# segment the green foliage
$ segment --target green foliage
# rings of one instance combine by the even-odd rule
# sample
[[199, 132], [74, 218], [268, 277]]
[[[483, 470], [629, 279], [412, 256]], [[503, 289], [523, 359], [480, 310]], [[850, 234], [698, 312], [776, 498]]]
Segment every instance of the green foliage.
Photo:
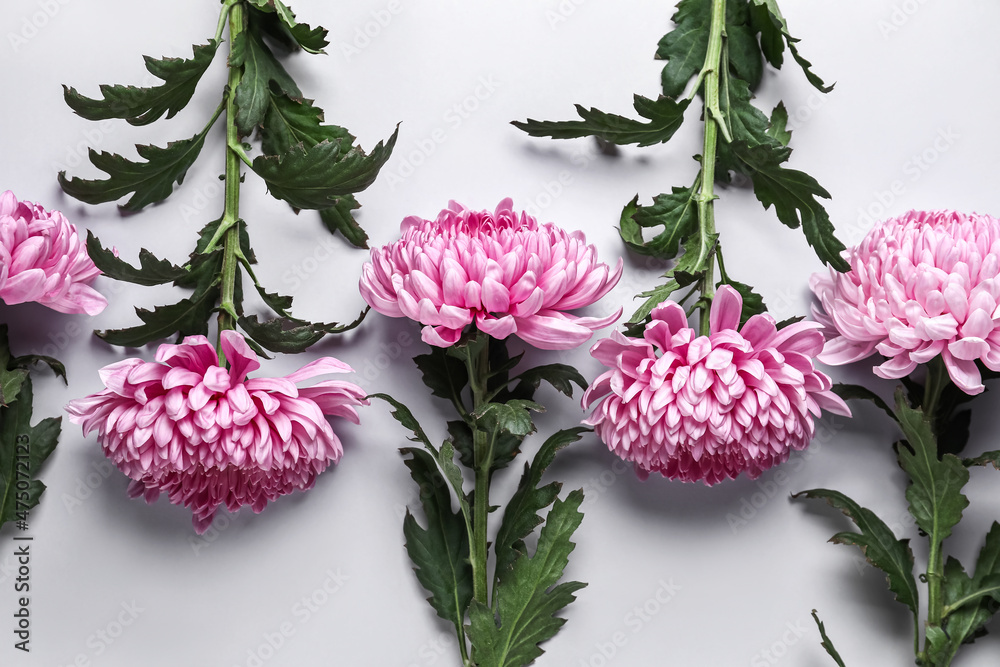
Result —
[[164, 148], [151, 145], [137, 145], [136, 150], [144, 162], [135, 162], [116, 154], [90, 149], [89, 156], [92, 164], [110, 176], [105, 180], [86, 180], [75, 177], [67, 178], [64, 171], [59, 173], [58, 178], [62, 189], [69, 195], [89, 204], [98, 204], [117, 200], [127, 195], [132, 195], [121, 208], [127, 211], [138, 211], [147, 206], [164, 200], [172, 194], [174, 184], [181, 184], [187, 172], [198, 157], [212, 123], [208, 124], [200, 133], [188, 139], [168, 143]]
[[541, 478], [559, 450], [579, 440], [588, 429], [581, 426], [556, 432], [545, 441], [530, 464], [526, 464], [519, 485], [507, 505], [494, 545], [496, 560], [496, 580], [502, 580], [509, 574], [517, 558], [528, 555], [524, 540], [543, 520], [538, 513], [555, 501], [563, 484], [555, 481], [540, 487]]
[[586, 380], [574, 367], [564, 364], [555, 363], [535, 367], [525, 371], [513, 379], [519, 382], [512, 392], [512, 396], [519, 398], [523, 397], [530, 400], [543, 381], [548, 383], [554, 388], [568, 397], [572, 397], [574, 383], [585, 391], [589, 385]]
[[920, 409], [914, 409], [907, 405], [900, 389], [896, 394], [896, 414], [908, 444], [898, 447], [898, 457], [900, 465], [909, 476], [912, 483], [907, 489], [906, 494], [910, 511], [920, 529], [942, 541], [950, 535], [953, 527], [961, 520], [963, 510], [968, 506], [969, 500], [960, 492], [969, 479], [969, 472], [958, 458], [950, 454], [938, 457], [936, 441], [930, 424]]
[[314, 54], [324, 53], [323, 48], [329, 44], [326, 38], [327, 30], [318, 26], [313, 28], [306, 24], [297, 23], [294, 12], [279, 0], [250, 0], [256, 9], [260, 10], [261, 16], [260, 20], [264, 23], [267, 35], [282, 44], [287, 48], [295, 46]]
[[814, 609], [811, 614], [818, 628], [822, 640], [821, 645], [836, 663], [840, 667], [845, 667], [844, 662], [827, 634], [823, 623], [819, 618], [816, 610]]
[[166, 118], [171, 118], [188, 104], [201, 78], [213, 60], [220, 44], [219, 40], [211, 39], [206, 45], [194, 45], [192, 59], [168, 58], [154, 59], [144, 55], [147, 70], [165, 83], [149, 88], [115, 85], [100, 85], [103, 100], [97, 100], [81, 95], [73, 88], [64, 86], [64, 100], [79, 115], [87, 120], [96, 121], [115, 118], [124, 119], [130, 124], [138, 126], [150, 124], [166, 114]]
[[[92, 205], [127, 198], [121, 209], [134, 212], [167, 199], [182, 182], [203, 148], [207, 134], [221, 115], [227, 118], [226, 206], [224, 216], [204, 226], [189, 261], [182, 267], [142, 249], [137, 266], [115, 256], [93, 236], [87, 246], [99, 267], [110, 277], [142, 285], [172, 284], [193, 291], [178, 302], [150, 309], [136, 308], [141, 325], [99, 333], [107, 341], [117, 345], [140, 346], [165, 337], [207, 333], [209, 319], [218, 313], [228, 327], [239, 325], [256, 351], [301, 352], [327, 335], [345, 331], [359, 324], [313, 323], [292, 316], [292, 297], [272, 292], [260, 284], [251, 266], [256, 262], [244, 222], [237, 219], [241, 162], [262, 176], [273, 196], [288, 202], [296, 213], [301, 208], [318, 209], [321, 222], [331, 233], [340, 233], [353, 245], [365, 248], [368, 236], [353, 216], [360, 204], [353, 196], [370, 185], [392, 152], [396, 133], [366, 154], [346, 128], [324, 122], [323, 110], [305, 97], [283, 63], [284, 57], [296, 51], [323, 53], [327, 30], [299, 22], [290, 8], [280, 0], [236, 0], [224, 3], [216, 36], [203, 45], [193, 47], [192, 58], [146, 58], [146, 69], [164, 82], [152, 88], [101, 85], [101, 99], [91, 99], [68, 87], [63, 94], [68, 105], [90, 121], [119, 117], [134, 125], [146, 125], [164, 117], [172, 118], [187, 106], [219, 48], [228, 20], [232, 30], [228, 63], [230, 78], [217, 108], [203, 129], [193, 137], [161, 146], [137, 145], [138, 161], [108, 152], [89, 151], [92, 164], [107, 174], [107, 178], [90, 180], [59, 173], [59, 182], [66, 193]], [[245, 314], [243, 306], [243, 283], [248, 279], [273, 314]], [[239, 227], [239, 247], [235, 253], [222, 253], [235, 225]], [[252, 159], [253, 144], [240, 142], [243, 137], [259, 143], [260, 153]]]
[[518, 667], [529, 664], [544, 652], [538, 645], [553, 637], [565, 622], [563, 618], [554, 615], [575, 599], [574, 593], [587, 585], [579, 582], [559, 582], [575, 544], [569, 540], [584, 516], [578, 511], [583, 499], [582, 490], [577, 490], [570, 493], [565, 501], [556, 500], [541, 531], [533, 557], [521, 556], [515, 562], [509, 576], [503, 579], [495, 589], [495, 610], [475, 600], [470, 607], [470, 626], [466, 629], [480, 667]]
[[819, 498], [824, 499], [832, 506], [840, 510], [854, 522], [860, 532], [841, 532], [834, 535], [829, 541], [839, 544], [853, 544], [861, 549], [869, 563], [880, 569], [886, 574], [890, 590], [896, 595], [896, 599], [916, 614], [918, 609], [918, 593], [913, 571], [914, 560], [907, 539], [897, 539], [889, 527], [870, 510], [859, 505], [855, 501], [836, 491], [824, 489], [813, 489], [793, 495], [793, 497]]
[[[680, 126], [687, 106], [699, 93], [706, 100], [702, 122], [718, 126], [719, 139], [706, 138], [706, 150], [716, 154], [694, 157], [705, 166], [692, 187], [673, 187], [670, 192], [657, 195], [649, 205], [640, 205], [638, 196], [625, 206], [620, 219], [620, 235], [632, 252], [676, 262], [661, 285], [638, 296], [647, 299], [629, 321], [628, 333], [636, 335], [654, 307], [682, 287], [711, 278], [709, 273], [722, 250], [716, 243], [709, 174], [719, 183], [730, 184], [734, 172], [746, 177], [765, 210], [773, 207], [778, 220], [792, 229], [800, 228], [819, 258], [841, 272], [850, 268], [840, 254], [845, 246], [837, 239], [828, 214], [820, 200], [830, 198], [829, 193], [809, 174], [783, 166], [790, 157], [787, 109], [779, 102], [769, 118], [752, 104], [753, 92], [762, 79], [764, 61], [780, 69], [786, 49], [803, 69], [808, 81], [824, 93], [829, 91], [800, 53], [775, 0], [727, 0], [725, 16], [713, 24], [713, 3], [708, 0], [680, 0], [673, 18], [674, 28], [659, 41], [656, 57], [665, 62], [661, 78], [663, 95], [656, 100], [635, 96], [634, 105], [642, 121], [576, 105], [581, 120], [559, 122], [530, 120], [512, 123], [532, 136], [566, 139], [593, 136], [604, 142], [644, 146], [668, 142]], [[764, 307], [751, 286], [725, 279], [746, 296], [744, 320]], [[718, 105], [707, 92], [706, 81], [711, 79], [713, 92], [718, 89]], [[647, 240], [643, 231], [655, 227], [658, 233]], [[706, 292], [714, 280], [701, 286]]]
[[325, 141], [309, 148], [300, 143], [281, 156], [266, 155], [255, 158], [252, 168], [267, 184], [271, 195], [287, 202], [295, 208], [323, 210], [335, 206], [339, 198], [365, 189], [373, 183], [379, 171], [390, 155], [398, 133], [397, 129], [386, 143], [379, 142], [369, 155], [356, 146], [345, 152], [340, 142]]
[[[694, 199], [695, 195], [694, 189], [674, 187], [670, 194], [660, 194], [655, 197], [652, 205], [642, 207], [638, 203], [638, 194], [623, 210], [620, 221], [620, 235], [630, 249], [639, 254], [667, 259], [674, 259], [679, 251], [683, 239], [697, 232], [698, 228], [697, 209]], [[649, 242], [643, 240], [642, 229], [663, 227], [663, 231], [656, 235]]]
[[61, 418], [47, 418], [31, 426], [33, 395], [32, 383], [25, 368], [39, 361], [47, 363], [65, 378], [65, 371], [56, 360], [35, 355], [11, 357], [6, 325], [0, 325], [0, 365], [3, 400], [0, 406], [0, 529], [7, 521], [27, 521], [28, 511], [38, 505], [40, 498], [46, 487], [38, 478], [42, 466], [57, 445], [61, 427]]
[[439, 470], [432, 454], [422, 449], [407, 447], [400, 450], [412, 477], [420, 491], [420, 500], [428, 528], [423, 528], [407, 508], [403, 529], [406, 540], [405, 546], [421, 585], [431, 594], [427, 599], [440, 617], [455, 624], [457, 632], [462, 632], [466, 610], [473, 595], [472, 570], [469, 560], [469, 537], [461, 512], [452, 512], [450, 488]]
[[668, 142], [683, 122], [683, 114], [690, 102], [686, 100], [678, 102], [664, 96], [655, 101], [635, 94], [633, 104], [636, 112], [647, 121], [638, 121], [615, 114], [611, 114], [577, 105], [576, 110], [582, 120], [557, 122], [529, 120], [522, 122], [511, 123], [531, 136], [565, 139], [593, 136], [613, 144], [621, 145], [636, 144], [641, 147]]
[[865, 387], [858, 385], [839, 383], [833, 385], [832, 391], [845, 401], [852, 400], [866, 400], [870, 401], [877, 407], [882, 410], [891, 418], [896, 421], [897, 417], [890, 406], [879, 396]]

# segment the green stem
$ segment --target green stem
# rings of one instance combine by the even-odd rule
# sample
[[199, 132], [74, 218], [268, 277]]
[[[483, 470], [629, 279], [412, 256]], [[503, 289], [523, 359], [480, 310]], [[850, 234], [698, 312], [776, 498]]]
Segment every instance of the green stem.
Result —
[[[937, 405], [941, 395], [950, 380], [947, 370], [941, 357], [937, 356], [927, 364], [927, 376], [925, 382], [924, 393], [921, 407], [922, 411], [933, 427], [935, 423]], [[935, 431], [935, 436], [939, 435]]]
[[[471, 555], [473, 571], [473, 594], [475, 599], [485, 605], [489, 606], [488, 578], [487, 574], [488, 552], [487, 530], [489, 505], [490, 468], [492, 464], [492, 453], [487, 433], [480, 428], [473, 428], [473, 436], [475, 479]], [[483, 334], [478, 334], [483, 337], [477, 355], [471, 348], [468, 358], [468, 366], [470, 382], [473, 398], [473, 414], [477, 414], [479, 410], [487, 401], [487, 380], [489, 372], [489, 338]]]
[[218, 22], [215, 37], [214, 36], [215, 41], [220, 41], [221, 39], [227, 23], [227, 19], [232, 8], [243, 0], [226, 0], [223, 5]]
[[[712, 15], [708, 47], [703, 68], [704, 121], [704, 139], [700, 185], [696, 198], [698, 209], [702, 257], [699, 265], [704, 267], [704, 274], [700, 281], [700, 291], [706, 304], [711, 302], [714, 295], [715, 250], [711, 248], [711, 239], [715, 232], [714, 209], [714, 186], [718, 133], [722, 117], [719, 106], [720, 74], [724, 37], [726, 6], [726, 0], [712, 0]], [[706, 305], [701, 308], [700, 331], [702, 335], [710, 334], [710, 308]]]
[[[225, 206], [220, 228], [225, 229], [223, 263], [221, 281], [221, 296], [218, 320], [219, 337], [226, 330], [232, 330], [236, 328], [235, 288], [239, 263], [239, 203], [241, 172], [241, 159], [239, 153], [232, 146], [241, 144], [236, 124], [236, 105], [234, 92], [240, 83], [242, 72], [241, 67], [230, 67], [229, 74], [226, 113], [226, 135], [227, 141], [225, 171]], [[234, 43], [244, 27], [244, 15], [242, 3], [234, 2], [228, 8], [230, 44]], [[219, 345], [220, 363], [225, 363], [225, 358]]]
[[[942, 591], [944, 577], [943, 570], [944, 557], [943, 550], [943, 539], [936, 529], [928, 535], [929, 545], [928, 565], [926, 572], [928, 591], [927, 624], [940, 627], [944, 618], [944, 598]], [[925, 419], [934, 430], [935, 440], [938, 435], [934, 427], [937, 421], [937, 413], [941, 394], [950, 381], [945, 365], [940, 357], [936, 357], [928, 363], [921, 409]], [[925, 656], [930, 655], [930, 645], [925, 636]], [[945, 667], [952, 661], [949, 657], [945, 662], [935, 667]]]

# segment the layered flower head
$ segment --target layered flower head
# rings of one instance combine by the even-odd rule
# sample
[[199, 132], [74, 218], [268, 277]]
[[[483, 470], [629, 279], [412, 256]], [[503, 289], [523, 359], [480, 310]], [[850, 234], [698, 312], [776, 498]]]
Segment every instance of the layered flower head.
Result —
[[888, 359], [873, 369], [876, 375], [889, 379], [902, 378], [940, 354], [953, 382], [967, 394], [979, 394], [984, 388], [976, 359], [994, 372], [1000, 368], [1000, 220], [984, 215], [948, 211], [912, 212], [880, 223], [870, 231], [859, 245], [845, 252], [852, 269], [846, 273], [815, 274], [810, 284], [820, 303], [814, 309], [814, 317], [826, 326], [827, 344], [819, 359], [827, 364], [844, 364], [862, 360], [876, 351]]
[[96, 315], [108, 305], [106, 299], [89, 285], [100, 272], [87, 254], [85, 244], [80, 238], [74, 226], [58, 211], [49, 212], [39, 205], [27, 201], [19, 202], [11, 191], [0, 193], [0, 297], [7, 305], [34, 301], [60, 312]]
[[107, 389], [70, 403], [67, 408], [72, 422], [83, 425], [84, 435], [96, 429], [105, 455], [132, 480], [128, 494], [152, 502], [164, 491], [172, 503], [192, 508], [195, 530], [201, 534], [210, 526], [216, 509], [224, 504], [232, 511], [249, 504], [256, 513], [281, 495], [311, 488], [317, 475], [341, 458], [343, 446], [324, 415], [344, 417], [358, 424], [356, 406], [367, 404], [364, 390], [351, 382], [327, 380], [309, 387], [297, 387], [297, 383], [317, 375], [352, 372], [350, 367], [334, 358], [322, 358], [285, 377], [248, 379], [246, 375], [260, 367], [259, 360], [239, 333], [224, 330], [220, 345], [231, 368], [220, 366], [216, 350], [204, 336], [188, 336], [180, 345], [164, 344], [157, 350], [155, 363], [130, 358], [105, 367], [100, 374]]
[[814, 419], [825, 409], [841, 415], [851, 415], [845, 403], [830, 391], [831, 379], [814, 368], [812, 357], [822, 349], [823, 337], [816, 322], [799, 322], [777, 330], [774, 319], [768, 314], [754, 315], [738, 330], [743, 298], [730, 286], [721, 286], [711, 306], [710, 336], [701, 336], [689, 326], [683, 307], [670, 301], [655, 308], [641, 338], [628, 338], [617, 332], [595, 344], [590, 354], [610, 369], [598, 377], [582, 398], [584, 406], [598, 404], [587, 421], [612, 451], [635, 464], [639, 473], [658, 472], [669, 478], [714, 484], [745, 472], [751, 479], [788, 458], [792, 450], [805, 449], [815, 432]]
[[423, 324], [422, 339], [433, 346], [446, 347], [457, 343], [465, 326], [472, 324], [494, 338], [503, 339], [513, 334], [540, 349], [570, 349], [587, 341], [595, 330], [609, 325], [619, 318], [621, 310], [606, 318], [576, 317], [566, 312], [592, 304], [610, 291], [622, 275], [621, 259], [614, 271], [598, 260], [595, 247], [587, 244], [582, 232], [567, 232], [550, 223], [540, 224], [528, 214], [513, 212], [511, 199], [504, 199], [493, 212], [470, 210], [452, 201], [433, 221], [410, 216], [401, 223], [402, 239], [371, 252], [371, 262], [364, 265], [360, 288], [364, 300], [380, 313], [393, 317], [407, 317]]

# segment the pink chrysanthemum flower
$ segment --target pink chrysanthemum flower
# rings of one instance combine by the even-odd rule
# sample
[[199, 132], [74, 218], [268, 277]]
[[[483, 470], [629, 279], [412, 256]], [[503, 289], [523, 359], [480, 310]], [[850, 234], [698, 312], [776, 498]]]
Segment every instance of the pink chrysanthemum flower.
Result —
[[310, 387], [297, 387], [297, 383], [320, 374], [352, 372], [350, 367], [334, 358], [322, 358], [285, 377], [247, 379], [248, 373], [261, 367], [257, 357], [240, 334], [224, 330], [220, 344], [231, 368], [220, 366], [216, 350], [204, 336], [188, 336], [180, 345], [164, 344], [157, 350], [155, 363], [129, 358], [106, 367], [100, 372], [107, 389], [67, 405], [71, 421], [83, 425], [84, 435], [96, 429], [105, 455], [130, 478], [129, 496], [143, 495], [151, 503], [164, 491], [172, 503], [192, 508], [194, 529], [200, 534], [210, 526], [216, 509], [224, 503], [232, 512], [247, 504], [258, 514], [269, 502], [293, 491], [311, 489], [317, 475], [341, 458], [342, 445], [324, 415], [344, 417], [358, 424], [357, 405], [366, 405], [365, 392], [352, 382], [326, 381]]
[[814, 419], [824, 409], [843, 415], [851, 415], [845, 403], [831, 391], [831, 379], [814, 368], [812, 358], [824, 346], [818, 323], [799, 322], [777, 330], [771, 315], [754, 315], [738, 330], [743, 298], [731, 286], [721, 286], [711, 306], [709, 336], [701, 336], [690, 327], [683, 307], [671, 301], [656, 307], [641, 339], [624, 337], [619, 331], [594, 345], [590, 354], [610, 369], [598, 377], [582, 398], [585, 407], [597, 403], [592, 415], [583, 423], [593, 426], [601, 439], [619, 456], [634, 463], [640, 475], [656, 471], [669, 478], [714, 484], [745, 472], [751, 479], [788, 458], [792, 450], [805, 449], [814, 434]]
[[371, 262], [365, 264], [360, 286], [362, 296], [375, 310], [390, 317], [407, 317], [423, 324], [422, 339], [433, 346], [446, 347], [457, 343], [465, 326], [475, 323], [476, 328], [499, 340], [514, 334], [540, 349], [570, 349], [587, 341], [594, 331], [614, 323], [621, 311], [604, 318], [570, 316], [567, 311], [591, 305], [612, 289], [621, 276], [622, 260], [614, 271], [598, 260], [595, 247], [587, 244], [583, 232], [567, 232], [550, 223], [540, 224], [528, 214], [513, 212], [511, 199], [503, 199], [494, 211], [473, 211], [453, 202], [432, 221], [410, 216], [401, 223], [402, 237], [397, 242], [371, 252]]
[[913, 212], [880, 223], [869, 232], [860, 245], [845, 252], [852, 269], [846, 273], [815, 274], [810, 284], [821, 305], [813, 309], [815, 318], [826, 327], [827, 344], [819, 359], [826, 364], [844, 364], [862, 360], [876, 351], [889, 359], [873, 369], [877, 376], [891, 380], [909, 375], [914, 369], [940, 355], [953, 382], [966, 394], [979, 394], [984, 388], [976, 359], [992, 371], [1000, 370], [1000, 220], [984, 215], [967, 215], [953, 211]]
[[0, 297], [7, 305], [34, 301], [60, 312], [96, 315], [108, 305], [106, 299], [89, 285], [100, 272], [87, 254], [85, 244], [80, 238], [74, 226], [58, 211], [47, 212], [42, 206], [27, 201], [19, 202], [11, 191], [5, 191], [0, 196]]

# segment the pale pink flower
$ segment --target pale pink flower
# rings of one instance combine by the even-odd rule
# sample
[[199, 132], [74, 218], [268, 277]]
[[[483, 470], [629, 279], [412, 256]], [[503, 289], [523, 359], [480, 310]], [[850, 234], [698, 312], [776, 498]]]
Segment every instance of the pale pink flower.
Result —
[[231, 368], [220, 365], [216, 350], [204, 336], [189, 336], [180, 344], [164, 344], [157, 350], [155, 363], [130, 358], [105, 367], [100, 374], [107, 390], [71, 402], [67, 407], [72, 422], [82, 424], [84, 435], [96, 429], [105, 455], [132, 480], [128, 492], [133, 498], [142, 495], [151, 503], [164, 491], [172, 503], [192, 508], [195, 531], [202, 533], [210, 526], [216, 509], [224, 504], [232, 511], [249, 504], [256, 513], [281, 495], [311, 488], [317, 475], [341, 458], [343, 446], [324, 415], [343, 417], [358, 424], [355, 406], [368, 404], [363, 389], [346, 381], [324, 381], [310, 387], [297, 387], [297, 383], [320, 374], [352, 372], [350, 367], [334, 358], [322, 358], [285, 377], [247, 379], [247, 375], [261, 366], [257, 357], [240, 334], [224, 330], [220, 345]]
[[847, 250], [844, 257], [852, 264], [849, 273], [814, 274], [810, 284], [821, 305], [813, 308], [814, 317], [826, 327], [827, 342], [819, 361], [835, 365], [855, 362], [877, 352], [888, 359], [873, 369], [876, 375], [890, 380], [909, 375], [914, 369], [940, 355], [953, 382], [966, 394], [979, 394], [984, 388], [976, 359], [993, 371], [1000, 369], [1000, 220], [984, 215], [943, 211], [923, 212], [913, 211], [877, 224], [856, 247]]
[[823, 339], [815, 322], [799, 322], [777, 330], [774, 319], [768, 314], [754, 315], [738, 330], [743, 298], [731, 286], [720, 287], [710, 309], [710, 336], [700, 336], [689, 324], [683, 307], [669, 301], [655, 308], [641, 338], [628, 338], [617, 332], [595, 344], [590, 354], [610, 369], [599, 376], [583, 396], [584, 407], [598, 403], [586, 422], [617, 455], [635, 464], [638, 473], [658, 472], [667, 477], [711, 485], [746, 472], [751, 479], [788, 458], [792, 450], [803, 450], [814, 436], [814, 419], [824, 409], [842, 415], [851, 415], [847, 405], [831, 391], [831, 378], [814, 369], [812, 357], [822, 349]]
[[621, 310], [605, 318], [578, 317], [565, 312], [593, 304], [612, 289], [623, 272], [621, 259], [614, 271], [598, 261], [595, 247], [587, 244], [583, 232], [567, 232], [550, 223], [540, 224], [530, 215], [513, 212], [511, 199], [503, 199], [494, 212], [470, 210], [452, 201], [433, 221], [410, 216], [401, 223], [402, 239], [371, 252], [371, 262], [364, 265], [360, 288], [362, 296], [375, 310], [390, 317], [407, 317], [423, 324], [422, 339], [433, 346], [446, 347], [457, 343], [465, 327], [474, 323], [477, 329], [501, 340], [513, 334], [540, 349], [569, 349], [586, 342], [596, 330], [612, 324], [621, 314]]
[[19, 202], [11, 191], [5, 191], [0, 196], [0, 299], [10, 305], [33, 301], [63, 313], [84, 313], [95, 316], [107, 306], [107, 300], [89, 285], [100, 272], [87, 254], [85, 244], [79, 236], [75, 227], [58, 211], [49, 212], [41, 206], [27, 201]]

